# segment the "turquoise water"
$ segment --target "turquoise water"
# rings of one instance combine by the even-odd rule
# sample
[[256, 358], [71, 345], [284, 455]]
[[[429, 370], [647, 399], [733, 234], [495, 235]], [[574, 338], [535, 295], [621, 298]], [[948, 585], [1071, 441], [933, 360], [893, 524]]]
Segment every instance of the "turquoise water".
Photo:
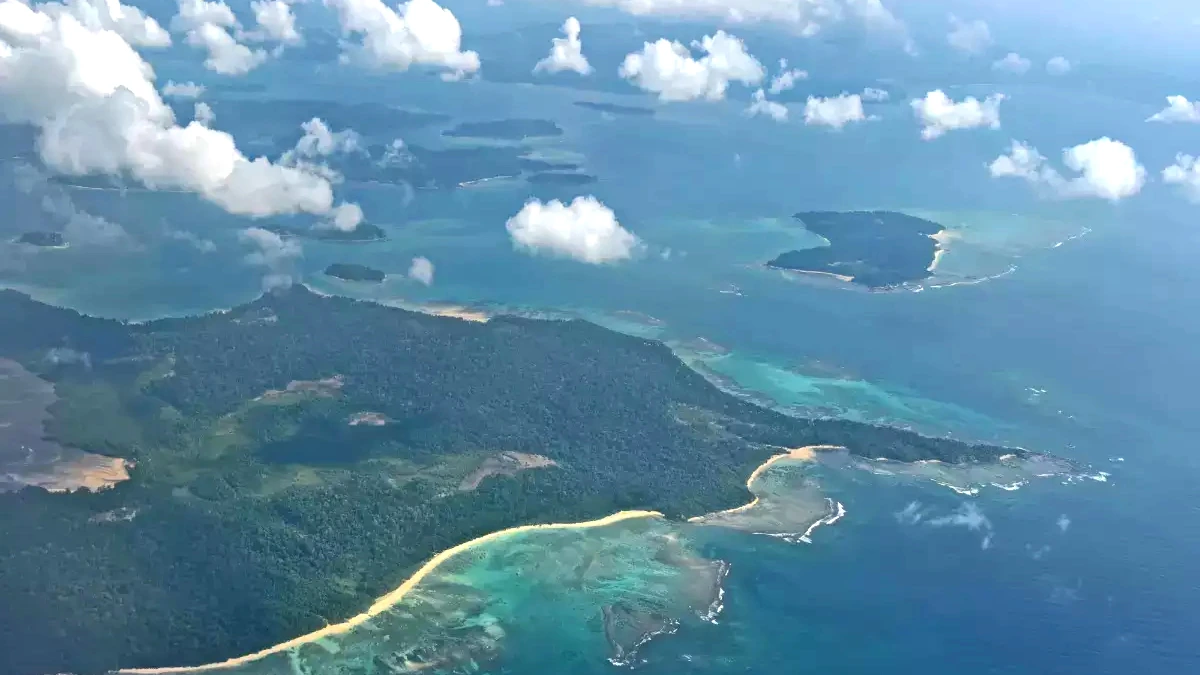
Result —
[[[1191, 570], [1200, 552], [1200, 513], [1195, 501], [1200, 322], [1195, 315], [1200, 240], [1188, 209], [1161, 185], [1123, 205], [1039, 201], [1022, 185], [991, 181], [981, 166], [1016, 136], [1049, 151], [1109, 132], [1136, 146], [1148, 166], [1162, 165], [1176, 151], [1143, 123], [1146, 104], [1033, 87], [1008, 87], [1004, 133], [967, 133], [936, 143], [921, 142], [902, 104], [883, 112], [883, 119], [838, 135], [742, 117], [736, 104], [673, 107], [653, 119], [607, 119], [571, 105], [578, 92], [474, 82], [453, 87], [413, 75], [390, 87], [328, 69], [316, 73], [316, 91], [329, 98], [380, 100], [477, 119], [532, 114], [555, 119], [568, 133], [537, 150], [579, 155], [600, 181], [590, 189], [649, 245], [644, 258], [614, 268], [520, 255], [508, 242], [503, 223], [531, 194], [527, 187], [510, 184], [448, 193], [342, 186], [391, 237], [386, 243], [355, 247], [306, 242], [301, 272], [316, 288], [392, 300], [449, 302], [579, 313], [675, 342], [733, 389], [792, 410], [910, 426], [922, 431], [1013, 443], [1062, 455], [1112, 475], [1107, 482], [1040, 481], [1015, 492], [985, 490], [970, 499], [929, 482], [863, 476], [827, 487], [849, 513], [805, 546], [728, 530], [704, 535], [703, 556], [733, 563], [720, 623], [688, 626], [642, 650], [652, 673], [910, 672], [1175, 674], [1200, 667], [1194, 636], [1200, 586]], [[235, 233], [247, 224], [179, 195], [71, 192], [77, 205], [122, 223], [137, 246], [38, 251], [0, 268], [0, 280], [47, 299], [105, 315], [138, 318], [226, 307], [258, 294], [261, 271], [245, 263]], [[931, 215], [969, 234], [944, 259], [945, 282], [999, 276], [985, 282], [884, 294], [789, 279], [759, 265], [782, 250], [813, 243], [787, 221], [795, 210], [893, 207]], [[610, 672], [595, 648], [595, 626], [577, 636], [555, 633], [549, 644], [535, 617], [528, 630], [508, 632], [498, 673]], [[379, 289], [362, 292], [317, 276], [332, 261], [362, 261], [395, 275]], [[272, 78], [270, 96], [313, 95], [313, 76], [291, 78], [277, 63], [255, 77]], [[415, 254], [438, 265], [430, 289], [399, 278]], [[964, 512], [968, 503], [988, 518], [987, 529], [928, 523]], [[210, 238], [218, 250], [209, 254], [163, 234], [180, 229]], [[1066, 106], [1089, 111], [1067, 124], [1045, 125]], [[700, 336], [728, 350], [720, 355], [687, 349]], [[166, 62], [159, 77], [187, 77], [182, 65]], [[896, 517], [916, 501], [921, 522]], [[537, 196], [568, 198], [574, 193], [546, 190]], [[631, 320], [628, 309], [658, 320]]]

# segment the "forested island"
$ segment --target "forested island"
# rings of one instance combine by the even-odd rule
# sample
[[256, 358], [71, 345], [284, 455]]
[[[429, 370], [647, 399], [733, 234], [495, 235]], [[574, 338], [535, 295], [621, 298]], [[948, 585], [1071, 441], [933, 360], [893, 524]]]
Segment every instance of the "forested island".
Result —
[[538, 119], [507, 119], [503, 120], [476, 122], [463, 122], [454, 127], [443, 132], [444, 136], [450, 137], [473, 138], [482, 138], [519, 141], [531, 138], [561, 136], [564, 132], [556, 123], [550, 120]]
[[[514, 524], [585, 521], [626, 509], [655, 509], [677, 519], [745, 504], [747, 475], [780, 448], [832, 443], [865, 457], [903, 460], [990, 461], [1015, 451], [846, 421], [793, 418], [723, 393], [658, 342], [617, 333], [583, 321], [552, 321], [500, 316], [482, 324], [316, 294], [298, 285], [225, 312], [135, 324], [92, 318], [0, 290], [0, 319], [22, 330], [0, 331], [0, 358], [10, 359], [55, 386], [45, 434], [64, 446], [130, 461], [130, 478], [98, 493], [52, 494], [34, 487], [0, 495], [0, 669], [7, 675], [90, 674], [115, 668], [208, 663], [260, 649], [360, 612], [437, 551]], [[66, 347], [87, 358], [53, 359], [47, 356]]]
[[592, 183], [596, 181], [596, 177], [592, 175], [583, 173], [573, 173], [553, 171], [535, 173], [527, 177], [528, 182], [534, 185], [580, 186]]
[[58, 232], [40, 231], [32, 231], [21, 234], [16, 240], [16, 243], [40, 247], [52, 248], [65, 246], [65, 240], [62, 234]]
[[770, 267], [793, 271], [833, 275], [845, 281], [875, 289], [886, 288], [930, 277], [939, 246], [933, 237], [943, 231], [943, 225], [898, 212], [884, 211], [822, 212], [798, 212], [794, 217], [809, 231], [819, 235], [829, 242], [827, 246], [785, 252], [766, 264]]
[[383, 281], [385, 277], [384, 272], [364, 265], [352, 263], [333, 263], [324, 270], [324, 274], [347, 281], [356, 281], [378, 283]]
[[584, 108], [606, 113], [633, 116], [652, 116], [656, 113], [652, 108], [637, 106], [630, 106], [610, 103], [589, 101], [575, 101], [574, 105]]
[[347, 231], [330, 228], [297, 228], [274, 225], [268, 225], [264, 227], [282, 237], [296, 237], [331, 242], [359, 243], [377, 241], [386, 239], [386, 232], [378, 226], [371, 223], [361, 223], [353, 230]]

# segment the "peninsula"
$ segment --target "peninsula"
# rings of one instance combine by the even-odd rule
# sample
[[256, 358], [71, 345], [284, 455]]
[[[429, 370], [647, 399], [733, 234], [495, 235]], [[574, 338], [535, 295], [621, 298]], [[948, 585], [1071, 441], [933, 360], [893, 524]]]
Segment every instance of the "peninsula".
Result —
[[809, 231], [822, 237], [829, 243], [825, 246], [785, 252], [767, 263], [768, 267], [796, 272], [826, 275], [872, 289], [884, 289], [929, 278], [940, 248], [936, 238], [944, 229], [941, 224], [893, 211], [865, 211], [837, 212], [821, 211], [796, 213], [793, 217]]
[[[846, 421], [792, 418], [720, 391], [659, 342], [613, 332], [590, 323], [495, 316], [485, 323], [425, 314], [339, 297], [323, 297], [296, 285], [218, 314], [126, 324], [45, 305], [13, 291], [0, 291], [0, 315], [23, 330], [0, 332], [0, 354], [52, 385], [58, 398], [48, 409], [44, 436], [62, 446], [125, 461], [130, 477], [100, 492], [51, 493], [35, 486], [0, 495], [0, 594], [0, 648], [8, 675], [97, 674], [116, 669], [216, 663], [256, 653], [373, 610], [373, 603], [468, 541], [525, 525], [588, 522], [622, 512], [660, 512], [673, 519], [730, 509], [749, 500], [745, 478], [782, 449], [835, 444], [863, 457], [956, 462], [991, 461], [1014, 451]], [[45, 356], [65, 344], [88, 357], [66, 361]]]

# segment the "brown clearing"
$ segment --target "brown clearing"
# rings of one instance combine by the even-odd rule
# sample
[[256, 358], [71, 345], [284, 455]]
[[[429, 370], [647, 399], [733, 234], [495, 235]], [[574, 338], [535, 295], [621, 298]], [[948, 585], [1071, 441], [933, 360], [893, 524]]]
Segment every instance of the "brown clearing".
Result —
[[494, 475], [513, 476], [524, 470], [553, 467], [558, 465], [555, 461], [540, 455], [520, 452], [506, 451], [497, 456], [489, 457], [474, 471], [461, 481], [458, 491], [469, 491], [474, 490], [487, 478]]

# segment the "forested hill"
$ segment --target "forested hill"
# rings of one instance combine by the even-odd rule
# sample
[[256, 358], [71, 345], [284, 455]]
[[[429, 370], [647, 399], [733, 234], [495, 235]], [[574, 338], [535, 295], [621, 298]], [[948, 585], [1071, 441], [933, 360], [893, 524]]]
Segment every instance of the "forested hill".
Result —
[[[362, 610], [435, 552], [496, 529], [522, 523], [589, 519], [627, 508], [657, 509], [673, 516], [694, 515], [744, 503], [746, 475], [781, 446], [835, 443], [865, 456], [956, 461], [996, 458], [1003, 450], [855, 423], [793, 419], [728, 395], [682, 364], [665, 346], [579, 321], [558, 322], [502, 317], [483, 324], [432, 316], [347, 299], [323, 297], [298, 287], [223, 313], [130, 326], [42, 305], [16, 293], [0, 293], [0, 322], [23, 329], [0, 332], [0, 357], [11, 358], [55, 383], [59, 397], [47, 432], [63, 444], [137, 461], [130, 480], [100, 494], [53, 495], [34, 489], [0, 495], [0, 593], [0, 672], [15, 675], [208, 662], [260, 649]], [[459, 486], [489, 458], [506, 451], [529, 452], [550, 458], [555, 466], [488, 478], [473, 490]], [[51, 358], [67, 349], [79, 359]]]

